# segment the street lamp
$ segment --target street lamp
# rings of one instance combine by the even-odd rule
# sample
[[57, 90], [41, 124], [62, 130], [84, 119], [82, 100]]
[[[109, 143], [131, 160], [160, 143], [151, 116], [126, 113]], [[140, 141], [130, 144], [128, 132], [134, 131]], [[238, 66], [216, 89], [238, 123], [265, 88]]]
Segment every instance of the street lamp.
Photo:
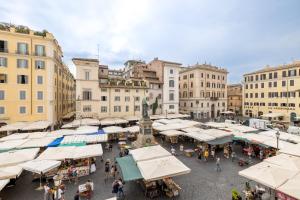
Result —
[[276, 132], [277, 146], [277, 152], [279, 149], [279, 141], [280, 133], [278, 128], [277, 128], [273, 130], [277, 131]]

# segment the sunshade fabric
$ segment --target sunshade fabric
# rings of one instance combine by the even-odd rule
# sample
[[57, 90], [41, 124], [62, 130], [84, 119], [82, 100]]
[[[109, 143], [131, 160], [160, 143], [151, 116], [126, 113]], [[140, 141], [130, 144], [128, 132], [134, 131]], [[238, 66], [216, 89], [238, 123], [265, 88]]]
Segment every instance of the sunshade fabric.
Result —
[[65, 136], [63, 140], [62, 139], [61, 144], [79, 143], [93, 143], [106, 142], [108, 139], [107, 134], [96, 134], [94, 135], [79, 135]]
[[199, 141], [205, 142], [213, 140], [217, 139], [216, 138], [210, 135], [201, 133], [202, 132], [186, 132], [184, 135]]
[[14, 140], [18, 140], [25, 139], [29, 137], [29, 133], [16, 133], [0, 138], [0, 141], [5, 141]]
[[19, 164], [19, 166], [23, 168], [25, 170], [36, 173], [41, 174], [41, 173], [45, 173], [61, 165], [61, 161], [51, 160], [32, 160], [27, 162]]
[[232, 142], [233, 137], [231, 136], [226, 136], [228, 137], [218, 138], [214, 140], [208, 141], [207, 142], [208, 144], [213, 145], [220, 145], [225, 144], [231, 142]]
[[48, 143], [48, 147], [55, 147], [59, 146], [64, 137], [59, 137], [61, 138], [57, 138], [49, 144]]
[[44, 147], [47, 147], [50, 143], [56, 139], [57, 138], [45, 137], [44, 138], [30, 139], [16, 148], [20, 149], [25, 148]]
[[22, 139], [20, 140], [11, 140], [5, 141], [1, 143], [0, 144], [0, 151], [11, 150], [17, 148], [26, 142], [30, 140], [28, 139]]
[[122, 127], [116, 126], [109, 126], [104, 128], [103, 127], [103, 131], [107, 134], [120, 133], [124, 132], [124, 129]]
[[35, 130], [39, 130], [49, 128], [47, 127], [51, 126], [52, 123], [48, 121], [36, 121], [34, 122], [33, 122], [29, 124], [22, 128], [22, 130], [26, 131]]
[[31, 160], [33, 160], [37, 155], [39, 151], [39, 148], [30, 148], [32, 149], [27, 149], [8, 151], [9, 152], [0, 153], [0, 167], [3, 167], [15, 165], [17, 164]]
[[8, 179], [3, 179], [5, 180], [0, 180], [0, 191], [8, 184], [10, 180]]
[[135, 161], [137, 162], [139, 161], [148, 160], [161, 157], [169, 156], [172, 154], [165, 149], [159, 145], [156, 145], [152, 146], [144, 147], [132, 150], [130, 150], [130, 153]]
[[300, 182], [300, 173], [297, 174], [297, 175], [290, 179], [282, 185], [281, 186], [277, 188], [277, 190], [282, 192], [294, 198], [299, 199], [300, 199], [300, 188], [299, 190]]
[[136, 125], [136, 126], [127, 127], [123, 129], [124, 131], [125, 132], [136, 133], [140, 131], [140, 127]]
[[55, 160], [74, 159], [81, 159], [85, 158], [101, 156], [103, 155], [103, 151], [102, 146], [101, 144], [93, 144], [95, 145], [77, 146], [55, 147], [51, 147], [46, 149], [43, 153], [41, 153], [37, 159], [40, 160]]
[[85, 134], [89, 134], [98, 133], [98, 127], [96, 126], [81, 126], [77, 128], [75, 132], [76, 135]]
[[187, 167], [180, 161], [174, 156], [166, 156], [168, 157], [163, 157], [150, 160], [148, 160], [137, 162], [138, 167], [143, 177], [146, 181], [150, 181], [157, 180], [168, 177], [172, 177], [189, 173], [191, 170]]
[[17, 178], [22, 172], [22, 168], [18, 166], [7, 166], [9, 167], [4, 167], [0, 168], [0, 180], [7, 179]]
[[143, 178], [140, 172], [139, 168], [138, 168], [136, 163], [132, 157], [133, 156], [127, 156], [123, 157], [117, 157], [116, 159], [120, 167], [122, 172], [124, 182], [125, 181], [131, 181], [138, 180]]
[[4, 131], [15, 131], [20, 130], [24, 127], [30, 123], [28, 122], [17, 122], [15, 123], [14, 123], [2, 126], [1, 128], [0, 126], [0, 130], [1, 132]]
[[273, 189], [275, 189], [284, 183], [290, 178], [291, 178], [297, 174], [297, 171], [295, 171], [270, 163], [266, 162], [262, 162], [262, 163], [257, 164], [241, 171], [238, 174], [248, 179], [253, 180], [257, 182]]
[[166, 130], [168, 131], [164, 131], [160, 132], [160, 134], [170, 137], [175, 136], [184, 135], [184, 132], [176, 130]]

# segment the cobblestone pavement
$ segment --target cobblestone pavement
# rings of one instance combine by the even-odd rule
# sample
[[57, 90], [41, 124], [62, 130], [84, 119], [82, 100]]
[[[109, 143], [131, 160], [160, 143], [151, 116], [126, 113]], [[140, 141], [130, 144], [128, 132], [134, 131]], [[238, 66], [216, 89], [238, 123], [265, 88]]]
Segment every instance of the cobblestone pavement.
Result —
[[[237, 162], [232, 163], [230, 159], [226, 159], [222, 156], [222, 152], [217, 152], [221, 159], [221, 164], [222, 172], [215, 172], [215, 162], [212, 160], [205, 162], [202, 160], [198, 160], [195, 156], [190, 158], [183, 155], [176, 156], [192, 170], [190, 174], [174, 177], [175, 182], [179, 184], [182, 189], [179, 196], [175, 199], [182, 200], [227, 200], [231, 199], [231, 188], [237, 188], [240, 192], [244, 188], [244, 184], [246, 180], [238, 175], [238, 171], [239, 171], [246, 167], [242, 167], [238, 166]], [[40, 184], [37, 182], [32, 182], [32, 173], [24, 172], [17, 181], [17, 186], [6, 188], [1, 191], [0, 196], [5, 200], [43, 200], [43, 191], [38, 191], [34, 189]], [[110, 179], [106, 184], [104, 181], [104, 164], [97, 160], [97, 172], [89, 176], [79, 178], [79, 184], [85, 183], [88, 179], [92, 179], [94, 183], [94, 194], [92, 199], [103, 200], [113, 197], [111, 185], [113, 179]], [[134, 182], [129, 182], [124, 185], [125, 195], [125, 199], [132, 200], [140, 200], [147, 199], [144, 195], [141, 186]], [[76, 184], [66, 182], [66, 187], [65, 200], [72, 200], [77, 188]], [[111, 158], [118, 154], [117, 144], [114, 144], [114, 148], [112, 152], [104, 152], [104, 159]], [[238, 156], [242, 156], [240, 146], [233, 146]], [[162, 145], [168, 150], [170, 150], [169, 144]], [[193, 145], [184, 144], [186, 148], [188, 146], [193, 147]], [[161, 200], [169, 198], [164, 197], [160, 197]], [[178, 146], [176, 146], [178, 152]]]

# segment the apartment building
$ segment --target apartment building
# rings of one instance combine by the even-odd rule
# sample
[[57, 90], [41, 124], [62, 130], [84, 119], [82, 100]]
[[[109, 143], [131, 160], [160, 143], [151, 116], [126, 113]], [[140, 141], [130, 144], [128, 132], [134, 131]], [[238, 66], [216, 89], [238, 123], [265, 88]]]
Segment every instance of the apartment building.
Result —
[[181, 65], [181, 63], [178, 63], [169, 61], [161, 60], [155, 57], [152, 61], [147, 64], [147, 69], [155, 72], [158, 79], [162, 84], [162, 98], [161, 102], [162, 106], [161, 107], [162, 113], [166, 114], [171, 113], [178, 113], [179, 111], [179, 73]]
[[157, 114], [163, 114], [162, 103], [163, 86], [163, 82], [159, 80], [156, 71], [152, 70], [149, 69], [147, 64], [143, 63], [137, 63], [132, 66], [132, 77], [142, 79], [147, 82], [147, 85], [149, 85], [148, 95], [147, 97], [149, 104], [150, 112], [148, 113], [154, 115]]
[[267, 66], [260, 70], [245, 74], [244, 73], [243, 92], [243, 112], [244, 116], [251, 117], [261, 117], [268, 118], [272, 120], [277, 120], [285, 122], [294, 122], [298, 121], [300, 113], [300, 61], [295, 61], [295, 62], [274, 67]]
[[36, 31], [32, 30], [27, 27], [1, 23], [0, 26], [0, 121], [6, 123], [11, 123], [21, 121], [28, 121], [47, 120], [55, 124], [60, 123], [64, 117], [71, 116], [75, 109], [75, 80], [68, 68], [62, 61], [63, 52], [57, 41], [52, 34], [46, 31]]
[[133, 77], [134, 71], [134, 67], [137, 65], [142, 64], [146, 64], [145, 61], [139, 60], [129, 60], [125, 62], [124, 65], [124, 70], [123, 77], [128, 79], [129, 78]]
[[243, 108], [242, 99], [242, 92], [243, 94], [242, 84], [232, 84], [227, 86], [227, 92], [228, 100], [227, 107], [228, 105], [228, 110], [233, 112], [237, 115], [242, 115], [242, 106]]
[[142, 108], [142, 101], [144, 97], [147, 97], [149, 88], [146, 81], [139, 78], [132, 78], [128, 79], [117, 77], [114, 78], [109, 75], [109, 67], [104, 65], [99, 65], [99, 61], [96, 59], [74, 58], [72, 59], [76, 67], [76, 109], [77, 118], [83, 117], [104, 118], [110, 117], [141, 116]]
[[182, 68], [179, 74], [179, 89], [180, 111], [182, 113], [190, 114], [194, 118], [200, 119], [209, 118], [214, 118], [219, 116], [220, 112], [227, 110], [227, 75], [228, 73], [226, 69], [221, 68], [205, 64], [201, 65], [195, 64], [197, 65]]

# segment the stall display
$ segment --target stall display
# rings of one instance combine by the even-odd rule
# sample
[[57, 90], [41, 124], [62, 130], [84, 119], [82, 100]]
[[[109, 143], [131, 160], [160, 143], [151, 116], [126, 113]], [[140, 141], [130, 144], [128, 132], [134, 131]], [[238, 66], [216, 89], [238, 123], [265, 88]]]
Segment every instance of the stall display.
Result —
[[164, 178], [163, 181], [166, 187], [164, 190], [165, 193], [169, 198], [178, 196], [179, 194], [179, 190], [181, 190], [180, 186], [173, 181], [173, 179], [169, 178]]
[[185, 149], [184, 152], [187, 157], [192, 157], [194, 155], [195, 151], [192, 149]]
[[140, 182], [142, 187], [143, 188], [145, 192], [145, 196], [151, 198], [151, 199], [154, 198], [158, 197], [160, 194], [160, 192], [157, 184], [156, 181], [145, 181], [145, 180]]

